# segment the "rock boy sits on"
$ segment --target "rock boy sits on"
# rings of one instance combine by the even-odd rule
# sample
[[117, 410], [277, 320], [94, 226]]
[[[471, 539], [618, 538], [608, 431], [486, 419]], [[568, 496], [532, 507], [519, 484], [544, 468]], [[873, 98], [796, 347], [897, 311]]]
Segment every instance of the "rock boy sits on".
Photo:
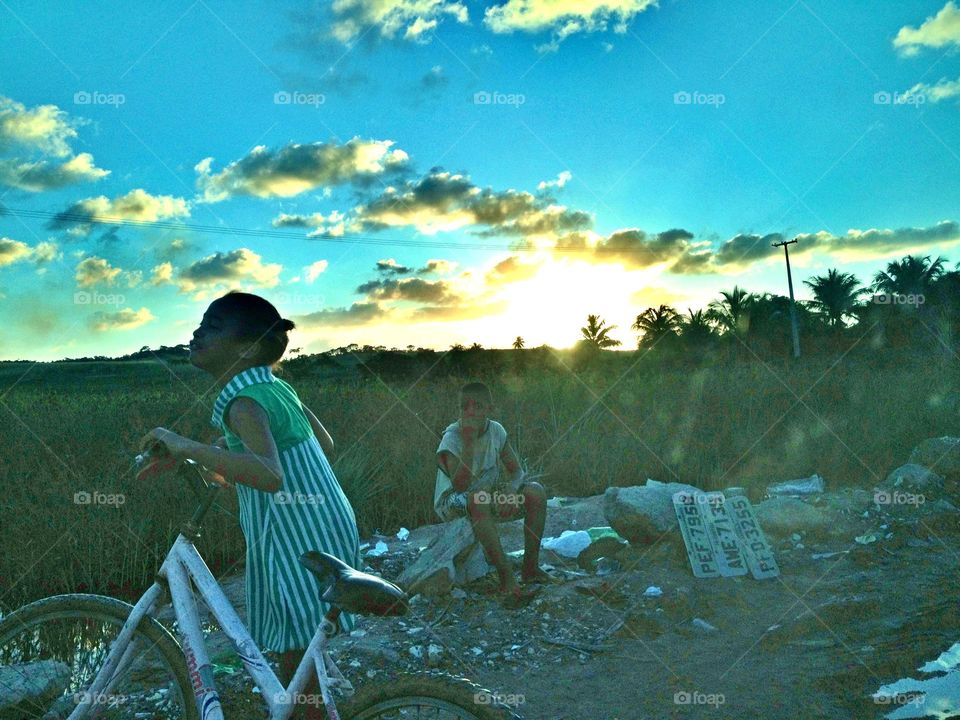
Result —
[[[464, 385], [459, 394], [460, 418], [446, 428], [437, 451], [438, 468], [434, 502], [435, 511], [445, 521], [467, 516], [488, 560], [499, 574], [500, 590], [508, 605], [516, 605], [529, 598], [533, 593], [521, 591], [500, 542], [496, 522], [524, 517], [524, 552], [521, 576], [521, 584], [551, 582], [551, 577], [539, 567], [538, 560], [546, 513], [546, 493], [538, 482], [527, 481], [515, 454], [507, 442], [507, 433], [502, 425], [488, 417], [493, 409], [492, 394], [485, 384], [475, 382]], [[501, 462], [509, 475], [505, 479], [500, 471]]]

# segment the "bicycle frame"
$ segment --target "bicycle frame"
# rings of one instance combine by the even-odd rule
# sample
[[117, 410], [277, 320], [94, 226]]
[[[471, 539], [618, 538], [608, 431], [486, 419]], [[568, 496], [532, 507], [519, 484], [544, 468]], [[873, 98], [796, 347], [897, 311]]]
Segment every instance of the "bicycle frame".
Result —
[[108, 694], [134, 655], [137, 646], [129, 641], [144, 616], [150, 616], [160, 607], [164, 589], [161, 580], [166, 582], [177, 621], [183, 650], [199, 716], [203, 720], [224, 720], [209, 658], [203, 638], [196, 599], [190, 585], [192, 581], [234, 648], [268, 705], [270, 720], [288, 720], [295, 708], [294, 700], [301, 696], [309, 680], [311, 665], [315, 668], [323, 701], [329, 720], [340, 720], [331, 691], [338, 687], [349, 695], [354, 689], [344, 677], [326, 649], [328, 637], [333, 634], [339, 610], [332, 610], [317, 629], [288, 687], [283, 687], [190, 539], [181, 533], [174, 543], [158, 573], [158, 579], [138, 601], [111, 648], [104, 665], [68, 720], [82, 720], [95, 700]]

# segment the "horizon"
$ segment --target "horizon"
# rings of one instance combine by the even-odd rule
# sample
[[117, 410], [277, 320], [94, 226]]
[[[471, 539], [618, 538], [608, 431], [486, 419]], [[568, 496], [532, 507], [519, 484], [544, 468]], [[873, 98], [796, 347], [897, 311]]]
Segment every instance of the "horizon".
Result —
[[818, 2], [696, 4], [675, 0], [555, 4], [537, 0], [440, 1], [427, 8], [401, 1], [243, 7], [204, 1], [160, 7], [109, 3], [100, 19], [12, 0], [2, 5], [4, 74], [0, 99], [0, 360], [47, 361], [100, 355], [110, 358], [187, 342], [208, 303], [233, 287], [265, 296], [298, 325], [289, 342], [307, 356], [350, 344], [447, 350], [454, 343], [504, 350], [520, 335], [530, 347], [570, 348], [589, 314], [601, 315], [629, 351], [637, 334], [629, 326], [646, 307], [702, 308], [735, 284], [755, 293], [788, 294], [783, 252], [771, 243], [797, 237], [789, 255], [797, 300], [812, 297], [804, 281], [835, 267], [867, 284], [889, 262], [907, 255], [957, 257], [960, 144], [960, 10], [954, 2], [916, 0], [862, 12]]

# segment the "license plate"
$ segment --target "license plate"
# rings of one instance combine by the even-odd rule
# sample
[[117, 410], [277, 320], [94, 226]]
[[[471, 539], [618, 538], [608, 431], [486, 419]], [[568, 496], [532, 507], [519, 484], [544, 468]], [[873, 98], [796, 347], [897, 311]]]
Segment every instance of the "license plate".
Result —
[[702, 493], [695, 494], [685, 491], [680, 491], [673, 494], [672, 499], [693, 573], [695, 577], [704, 578], [717, 577], [721, 574], [712, 543], [710, 532], [701, 512], [699, 497]]
[[727, 510], [732, 517], [735, 532], [739, 538], [741, 547], [750, 571], [754, 578], [763, 579], [779, 576], [779, 569], [772, 548], [765, 536], [755, 515], [753, 507], [748, 498], [743, 496], [735, 496], [726, 499]]

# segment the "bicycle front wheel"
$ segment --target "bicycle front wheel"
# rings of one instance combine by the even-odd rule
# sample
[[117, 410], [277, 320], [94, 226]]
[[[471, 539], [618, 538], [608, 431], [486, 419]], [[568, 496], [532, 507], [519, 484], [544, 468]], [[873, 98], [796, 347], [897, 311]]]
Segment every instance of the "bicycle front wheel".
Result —
[[[116, 599], [96, 595], [72, 594], [46, 598], [27, 605], [0, 620], [0, 720], [37, 718], [54, 719], [67, 718], [86, 693], [106, 658], [112, 644], [129, 616], [132, 606]], [[160, 720], [196, 720], [198, 716], [183, 656], [176, 640], [159, 622], [147, 616], [133, 634], [131, 655], [109, 692], [92, 699], [94, 704], [87, 716], [115, 720], [141, 719]]]
[[424, 718], [443, 720], [523, 720], [511, 709], [524, 701], [522, 696], [492, 693], [467, 679], [436, 672], [405, 673], [381, 685], [364, 684], [341, 708], [343, 720], [417, 720]]

